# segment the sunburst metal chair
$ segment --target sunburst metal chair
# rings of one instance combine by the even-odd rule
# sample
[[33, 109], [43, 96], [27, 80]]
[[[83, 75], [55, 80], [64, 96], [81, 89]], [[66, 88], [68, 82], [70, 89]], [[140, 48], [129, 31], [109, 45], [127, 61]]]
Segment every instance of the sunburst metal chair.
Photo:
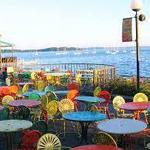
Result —
[[50, 118], [54, 118], [54, 117], [58, 111], [58, 102], [55, 100], [51, 101], [47, 104], [47, 107], [46, 105], [48, 115]]
[[[142, 93], [139, 93], [135, 94], [133, 98], [133, 102], [148, 102], [148, 98], [146, 94]], [[142, 113], [143, 113], [145, 118], [145, 122], [148, 123], [148, 120], [147, 115], [148, 115], [146, 110], [144, 111], [139, 112]], [[136, 117], [136, 114], [135, 115]]]
[[101, 90], [101, 88], [100, 87], [96, 87], [93, 92], [94, 97], [95, 96], [98, 96]]
[[108, 145], [112, 145], [116, 147], [117, 147], [117, 144], [115, 140], [112, 136], [107, 133], [103, 132], [99, 132], [95, 134], [93, 139], [93, 143], [96, 144]]
[[148, 97], [143, 93], [139, 93], [135, 94], [135, 96], [133, 98], [133, 102], [148, 102]]
[[104, 112], [106, 115], [107, 113], [107, 115], [110, 120], [111, 117], [109, 109], [109, 107], [111, 96], [110, 92], [109, 92], [105, 90], [102, 91], [98, 88], [96, 89], [100, 91], [97, 96], [97, 97], [105, 99], [105, 101], [98, 104], [97, 105], [97, 106], [99, 110]]
[[46, 109], [46, 107], [48, 104], [48, 99], [47, 95], [42, 95], [44, 96], [41, 96], [40, 102], [41, 100], [41, 105], [42, 109]]
[[12, 101], [14, 101], [14, 98], [12, 96], [8, 95], [7, 95], [3, 97], [2, 100], [2, 105], [8, 107], [9, 103]]
[[22, 90], [22, 94], [26, 93], [27, 91], [28, 93], [29, 88], [29, 84], [27, 83], [23, 86]]
[[58, 107], [59, 111], [63, 114], [64, 113], [72, 111], [74, 111], [74, 103], [69, 99], [63, 99], [59, 102]]
[[[58, 109], [62, 115], [65, 113], [74, 111], [74, 107], [75, 109], [74, 104], [70, 99], [62, 99], [58, 104]], [[63, 122], [63, 131], [65, 137], [66, 131], [66, 120], [62, 118], [61, 119]]]
[[117, 117], [127, 117], [131, 118], [135, 115], [131, 114], [125, 113], [125, 111], [120, 108], [121, 105], [125, 103], [125, 101], [123, 97], [121, 96], [115, 96], [113, 100], [113, 106], [116, 111]]
[[45, 134], [39, 139], [39, 140], [37, 144], [37, 150], [61, 150], [61, 143], [59, 139], [56, 135], [49, 133]]
[[46, 95], [48, 98], [48, 102], [52, 101], [53, 100], [58, 100], [58, 98], [56, 94], [52, 91], [48, 91], [47, 93], [46, 91]]
[[75, 96], [79, 96], [79, 91], [77, 90], [70, 90], [67, 94], [67, 99], [71, 100], [74, 104], [75, 110], [77, 111], [78, 110], [78, 106], [79, 106], [75, 98], [77, 97]]
[[31, 78], [32, 80], [36, 80], [37, 78], [37, 73], [36, 72], [32, 72], [31, 74]]
[[45, 81], [41, 80], [37, 80], [36, 82], [35, 80], [35, 89], [39, 91], [43, 91], [44, 90], [46, 85]]
[[35, 150], [37, 146], [37, 144], [41, 136], [41, 133], [37, 130], [27, 130], [22, 133], [22, 134], [20, 146], [19, 150]]

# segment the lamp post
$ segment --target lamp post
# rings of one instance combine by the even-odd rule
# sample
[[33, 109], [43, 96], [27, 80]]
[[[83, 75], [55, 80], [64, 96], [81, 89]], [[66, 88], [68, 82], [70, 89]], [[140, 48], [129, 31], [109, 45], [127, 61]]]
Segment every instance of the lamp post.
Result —
[[139, 51], [139, 30], [138, 28], [139, 20], [142, 21], [146, 20], [145, 19], [145, 16], [143, 15], [138, 15], [138, 10], [139, 12], [142, 6], [142, 4], [140, 0], [132, 0], [131, 4], [131, 8], [135, 13], [135, 20], [136, 34], [136, 41], [135, 39], [136, 43], [136, 65], [137, 69], [136, 67], [137, 71], [136, 69], [137, 73], [137, 80], [136, 78], [137, 86], [137, 90], [139, 93], [140, 85], [140, 66]]

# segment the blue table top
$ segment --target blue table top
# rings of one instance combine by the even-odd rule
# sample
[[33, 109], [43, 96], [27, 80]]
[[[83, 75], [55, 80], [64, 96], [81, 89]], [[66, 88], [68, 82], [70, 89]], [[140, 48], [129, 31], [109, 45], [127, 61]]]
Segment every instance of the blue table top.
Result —
[[66, 113], [63, 115], [63, 119], [64, 118], [68, 120], [75, 121], [82, 121], [85, 122], [83, 121], [87, 122], [102, 121], [100, 120], [106, 119], [106, 115], [98, 112], [84, 111], [80, 111], [76, 112], [72, 112]]
[[39, 95], [40, 96], [42, 96], [46, 94], [44, 91], [38, 91], [34, 90], [36, 91], [30, 91], [26, 93], [23, 94], [24, 96], [29, 97], [30, 94], [35, 93]]
[[61, 94], [66, 95], [68, 92], [68, 90], [57, 90], [59, 91], [54, 91], [55, 94]]
[[100, 103], [105, 101], [105, 99], [97, 97], [91, 96], [77, 96], [75, 99], [79, 101], [81, 101], [91, 103]]
[[99, 123], [97, 127], [101, 130], [108, 133], [119, 134], [130, 134], [137, 133], [143, 130], [147, 127], [146, 123], [145, 123], [142, 121], [130, 119], [118, 118], [116, 119], [111, 119], [104, 121], [103, 121], [100, 123]]

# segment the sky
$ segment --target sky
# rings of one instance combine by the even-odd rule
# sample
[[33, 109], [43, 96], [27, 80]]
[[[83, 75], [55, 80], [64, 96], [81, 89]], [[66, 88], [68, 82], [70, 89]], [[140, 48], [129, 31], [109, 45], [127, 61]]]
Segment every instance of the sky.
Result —
[[[1, 40], [15, 44], [15, 48], [22, 49], [37, 49], [50, 47], [57, 46], [57, 47], [64, 46], [86, 47], [93, 46], [127, 46], [134, 45], [135, 42], [127, 42], [122, 43], [122, 19], [125, 18], [132, 17], [135, 15], [130, 6], [131, 0], [0, 0], [0, 28]], [[145, 45], [150, 46], [150, 0], [143, 0], [143, 7], [140, 12], [146, 15], [146, 20], [139, 23], [140, 32], [139, 36], [140, 45], [144, 46]]]

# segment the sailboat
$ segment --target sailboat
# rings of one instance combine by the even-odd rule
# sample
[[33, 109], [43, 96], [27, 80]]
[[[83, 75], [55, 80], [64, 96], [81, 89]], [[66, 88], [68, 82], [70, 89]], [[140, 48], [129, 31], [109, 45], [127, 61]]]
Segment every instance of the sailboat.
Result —
[[35, 56], [38, 56], [38, 51], [36, 51], [35, 54]]
[[110, 48], [106, 50], [106, 53], [109, 54], [115, 54], [119, 52], [119, 50], [115, 47], [112, 48], [111, 46]]

